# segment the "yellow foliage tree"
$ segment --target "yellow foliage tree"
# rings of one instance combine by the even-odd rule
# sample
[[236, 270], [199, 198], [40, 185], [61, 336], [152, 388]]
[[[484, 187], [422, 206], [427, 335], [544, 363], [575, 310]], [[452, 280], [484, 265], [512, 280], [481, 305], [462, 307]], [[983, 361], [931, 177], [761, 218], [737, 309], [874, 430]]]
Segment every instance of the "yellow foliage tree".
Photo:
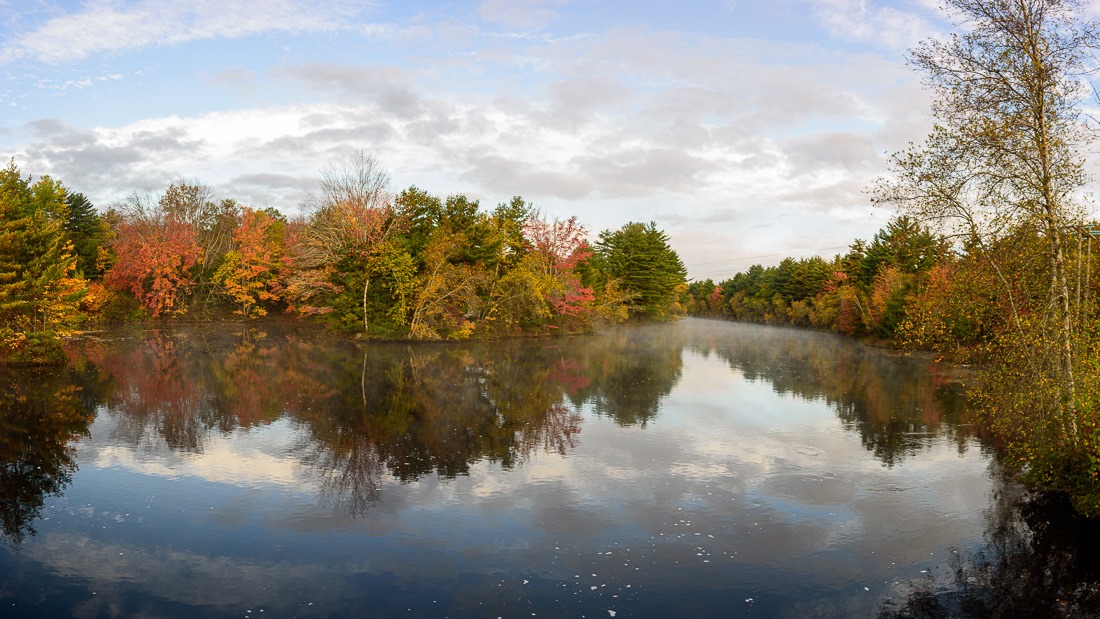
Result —
[[282, 291], [281, 278], [284, 251], [282, 222], [268, 212], [247, 208], [242, 211], [240, 225], [233, 235], [235, 248], [227, 252], [223, 263], [215, 273], [214, 280], [224, 288], [226, 293], [238, 307], [234, 312], [247, 318], [267, 315], [267, 311], [263, 304], [279, 299]]

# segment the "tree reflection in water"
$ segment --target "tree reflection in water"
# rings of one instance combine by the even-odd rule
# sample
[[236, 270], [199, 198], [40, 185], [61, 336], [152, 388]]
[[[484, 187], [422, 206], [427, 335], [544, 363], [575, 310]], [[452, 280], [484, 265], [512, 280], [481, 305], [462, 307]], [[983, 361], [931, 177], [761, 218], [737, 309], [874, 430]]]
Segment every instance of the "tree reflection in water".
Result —
[[890, 600], [882, 610], [880, 618], [1003, 617], [1100, 617], [1100, 523], [1077, 516], [1064, 495], [1031, 495], [1007, 479], [1002, 470], [994, 470], [993, 475], [999, 486], [987, 515], [986, 544], [980, 551], [961, 555], [948, 573], [933, 573], [924, 581], [908, 584], [900, 602]]
[[[565, 387], [553, 379], [554, 362], [546, 347], [503, 343], [495, 346], [490, 356], [484, 347], [374, 344], [364, 346], [360, 370], [343, 364], [343, 372], [323, 378], [335, 389], [311, 398], [311, 404], [293, 414], [307, 431], [308, 441], [303, 447], [304, 458], [322, 477], [322, 500], [356, 514], [378, 499], [383, 470], [406, 482], [434, 472], [446, 478], [467, 474], [472, 464], [484, 459], [510, 468], [539, 448], [564, 453], [576, 445], [581, 416], [563, 402]], [[306, 384], [320, 384], [319, 374]]]
[[80, 390], [71, 382], [68, 370], [55, 368], [37, 369], [0, 369], [0, 422], [0, 531], [6, 539], [18, 545], [27, 535], [35, 535], [34, 523], [49, 496], [59, 495], [71, 480], [76, 468], [71, 441], [86, 436], [93, 414], [78, 396]]
[[914, 362], [861, 348], [839, 338], [787, 330], [689, 321], [685, 325], [624, 328], [589, 337], [454, 344], [358, 343], [315, 331], [268, 327], [264, 330], [192, 327], [88, 344], [87, 363], [99, 372], [96, 391], [116, 421], [116, 437], [135, 444], [159, 439], [172, 450], [201, 452], [208, 434], [262, 426], [286, 417], [303, 432], [296, 454], [320, 480], [322, 501], [356, 515], [377, 501], [386, 474], [407, 482], [430, 474], [451, 477], [468, 474], [472, 464], [484, 460], [509, 468], [541, 449], [563, 455], [578, 444], [582, 406], [623, 426], [647, 426], [682, 376], [684, 350], [717, 356], [750, 381], [766, 381], [779, 393], [829, 402], [844, 425], [858, 433], [865, 447], [888, 467], [925, 446], [944, 421], [964, 450], [973, 431], [964, 418], [955, 382], [947, 379], [911, 380]]
[[430, 474], [451, 477], [468, 474], [471, 465], [484, 459], [510, 468], [539, 449], [564, 454], [576, 446], [582, 419], [568, 397], [587, 385], [584, 360], [577, 356], [585, 347], [525, 341], [466, 344], [357, 343], [315, 332], [243, 330], [233, 335], [195, 326], [177, 331], [154, 330], [142, 337], [83, 343], [83, 370], [112, 377], [98, 392], [109, 415], [115, 418], [115, 439], [137, 444], [158, 440], [174, 451], [202, 452], [209, 433], [261, 426], [284, 417], [298, 425], [303, 437], [296, 451], [305, 467], [320, 478], [321, 502], [358, 515], [379, 499], [384, 473], [406, 482]]
[[576, 406], [589, 403], [596, 414], [609, 416], [622, 426], [636, 425], [643, 427], [658, 414], [661, 400], [669, 394], [681, 378], [683, 366], [682, 352], [687, 343], [682, 331], [655, 326], [620, 329], [586, 341], [583, 349], [575, 353], [583, 362], [588, 374], [587, 384], [570, 395]]
[[[114, 437], [138, 445], [155, 441], [173, 451], [202, 452], [213, 435], [289, 421], [299, 439], [292, 453], [318, 484], [321, 503], [350, 516], [362, 516], [380, 499], [386, 482], [467, 475], [479, 461], [510, 469], [541, 452], [566, 455], [578, 445], [582, 427], [581, 407], [621, 425], [644, 427], [658, 419], [662, 399], [670, 394], [685, 371], [685, 353], [721, 359], [735, 373], [784, 395], [828, 403], [840, 421], [884, 467], [893, 467], [933, 443], [931, 435], [952, 437], [961, 451], [975, 444], [956, 378], [935, 370], [919, 381], [911, 377], [933, 361], [883, 354], [828, 335], [692, 320], [682, 324], [617, 330], [591, 337], [454, 344], [361, 343], [310, 330], [267, 326], [263, 330], [192, 327], [84, 342], [69, 377], [61, 373], [38, 384], [17, 374], [1, 374], [3, 392], [18, 396], [0, 404], [4, 534], [17, 539], [27, 531], [49, 494], [61, 492], [75, 469], [68, 441], [87, 432], [90, 411], [98, 407], [113, 419]], [[988, 513], [987, 547], [960, 559], [949, 573], [899, 592], [902, 600], [882, 609], [883, 616], [1027, 616], [1100, 614], [1099, 530], [1047, 499], [1026, 498], [995, 469], [1000, 489]]]
[[[959, 378], [926, 356], [907, 357], [856, 345], [842, 337], [791, 330], [738, 325], [730, 338], [730, 330], [706, 329], [704, 322], [692, 339], [696, 352], [705, 355], [715, 354], [749, 380], [766, 381], [776, 393], [793, 395], [806, 400], [823, 400], [834, 409], [845, 428], [857, 432], [864, 447], [887, 467], [894, 466], [931, 444], [930, 436], [943, 431], [951, 433], [960, 452], [964, 452], [977, 430], [971, 422]], [[914, 374], [928, 369], [922, 380], [913, 380]]]

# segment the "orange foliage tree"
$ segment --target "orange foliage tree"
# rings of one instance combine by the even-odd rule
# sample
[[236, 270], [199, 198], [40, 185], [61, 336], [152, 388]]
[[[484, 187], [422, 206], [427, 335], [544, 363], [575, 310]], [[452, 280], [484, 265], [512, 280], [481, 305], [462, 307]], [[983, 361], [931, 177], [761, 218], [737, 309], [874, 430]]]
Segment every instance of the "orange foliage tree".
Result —
[[351, 156], [333, 164], [324, 173], [322, 180], [322, 193], [306, 226], [296, 227], [288, 239], [289, 261], [293, 269], [287, 287], [287, 295], [292, 309], [304, 315], [330, 313], [333, 309], [334, 297], [343, 293], [362, 292], [357, 297], [364, 333], [370, 329], [367, 307], [371, 278], [370, 262], [383, 247], [386, 240], [399, 221], [391, 200], [388, 175], [374, 157], [358, 151]]
[[133, 196], [116, 231], [113, 248], [118, 260], [105, 275], [104, 280], [112, 288], [130, 291], [154, 317], [185, 313], [187, 309], [182, 298], [192, 284], [192, 269], [204, 259], [194, 226], [159, 208], [148, 208], [139, 197]]
[[248, 318], [266, 315], [268, 310], [262, 304], [280, 299], [283, 288], [282, 284], [284, 224], [272, 212], [245, 208], [241, 213], [240, 224], [233, 234], [235, 249], [226, 252], [223, 263], [214, 275], [215, 281], [224, 287], [226, 293], [238, 307], [234, 312]]

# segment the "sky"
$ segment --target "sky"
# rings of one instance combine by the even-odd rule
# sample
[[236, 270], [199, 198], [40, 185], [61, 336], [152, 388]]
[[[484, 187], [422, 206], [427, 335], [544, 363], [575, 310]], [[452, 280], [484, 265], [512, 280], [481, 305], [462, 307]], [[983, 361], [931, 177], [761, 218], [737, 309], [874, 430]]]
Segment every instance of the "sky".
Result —
[[104, 210], [134, 192], [161, 191], [177, 178], [208, 184], [218, 197], [298, 215], [325, 167], [357, 150], [374, 155], [389, 173], [394, 192], [413, 185], [437, 195], [466, 194], [488, 209], [519, 194], [552, 219], [574, 216], [594, 235], [632, 221], [656, 222], [688, 268], [689, 278], [721, 280], [756, 263], [775, 264], [783, 257], [831, 256], [884, 227], [893, 213], [872, 207], [866, 190], [887, 168], [887, 156], [926, 135], [932, 123], [919, 76], [905, 66], [906, 49], [949, 30], [933, 0], [692, 0], [688, 2], [597, 0], [374, 1], [312, 0], [0, 0], [0, 155], [34, 178], [48, 173]]

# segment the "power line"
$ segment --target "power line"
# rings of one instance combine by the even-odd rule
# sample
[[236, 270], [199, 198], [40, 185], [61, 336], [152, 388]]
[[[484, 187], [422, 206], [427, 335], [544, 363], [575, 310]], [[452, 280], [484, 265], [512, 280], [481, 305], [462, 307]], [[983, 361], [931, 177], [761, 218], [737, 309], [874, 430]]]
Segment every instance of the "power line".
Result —
[[827, 251], [843, 249], [848, 249], [850, 246], [839, 246], [837, 247], [831, 247], [815, 249], [810, 249], [786, 252], [765, 255], [745, 257], [707, 262], [689, 264], [684, 267], [699, 266], [732, 262], [737, 262], [782, 256], [787, 256], [793, 254], [798, 254]]

